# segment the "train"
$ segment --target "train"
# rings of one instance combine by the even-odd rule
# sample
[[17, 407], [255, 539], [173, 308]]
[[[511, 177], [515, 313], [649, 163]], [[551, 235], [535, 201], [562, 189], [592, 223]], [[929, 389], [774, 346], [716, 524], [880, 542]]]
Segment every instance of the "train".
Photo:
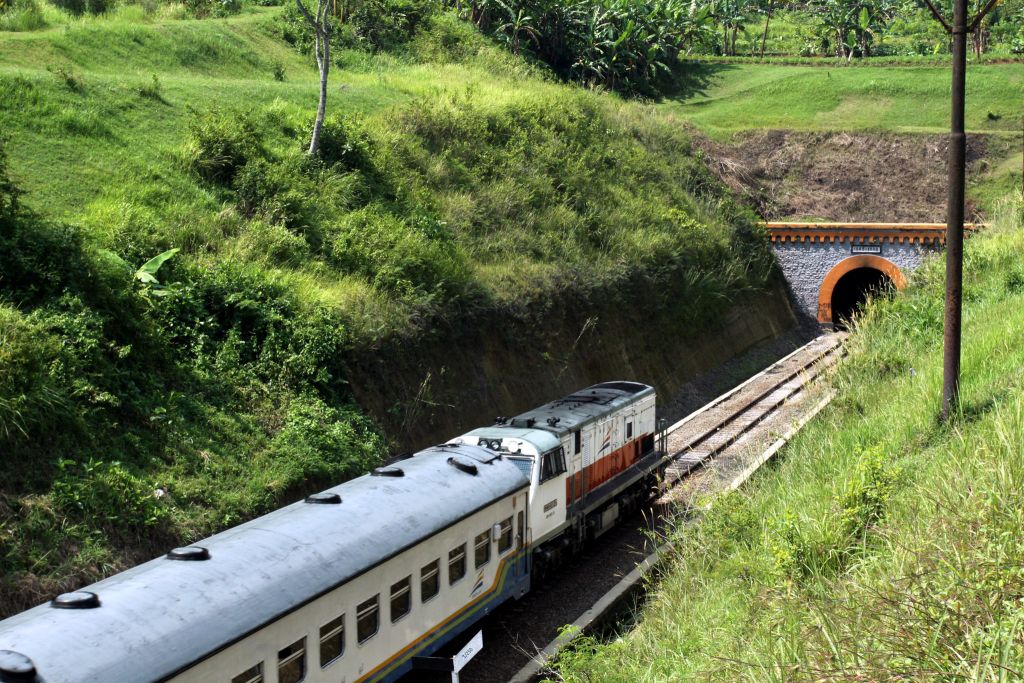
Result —
[[364, 475], [78, 590], [0, 622], [0, 681], [45, 683], [360, 683], [397, 681], [503, 603], [521, 598], [547, 573], [648, 499], [658, 488], [668, 462], [656, 417], [656, 393], [650, 385], [629, 381], [611, 381], [593, 385], [514, 417], [498, 417], [494, 423], [393, 461]]

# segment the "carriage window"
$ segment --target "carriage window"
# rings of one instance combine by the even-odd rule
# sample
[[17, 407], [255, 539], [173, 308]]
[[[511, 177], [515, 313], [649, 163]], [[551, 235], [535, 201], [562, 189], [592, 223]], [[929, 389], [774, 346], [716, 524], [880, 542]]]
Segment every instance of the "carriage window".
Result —
[[574, 454], [579, 454], [581, 451], [581, 432], [578, 430], [574, 432]]
[[490, 558], [490, 529], [476, 536], [474, 546], [475, 546], [474, 567], [479, 568], [488, 562]]
[[633, 423], [631, 422], [627, 422], [626, 425], [626, 439], [631, 439], [633, 434]]
[[322, 668], [342, 656], [344, 652], [345, 642], [345, 631], [344, 627], [345, 615], [343, 614], [320, 627], [320, 664]]
[[542, 465], [540, 481], [543, 482], [565, 472], [566, 470], [564, 459], [564, 449], [559, 447], [545, 453], [542, 457]]
[[263, 683], [263, 663], [261, 662], [231, 679], [231, 683]]
[[462, 544], [449, 552], [449, 585], [453, 584], [463, 578], [466, 572], [466, 544]]
[[439, 571], [439, 560], [435, 560], [421, 569], [421, 602], [426, 602], [438, 594], [440, 588]]
[[367, 600], [357, 606], [357, 641], [361, 644], [367, 641], [377, 633], [379, 626], [379, 594]]
[[303, 680], [306, 672], [305, 657], [305, 636], [291, 645], [279, 651], [278, 674], [279, 683], [297, 683]]
[[512, 546], [512, 516], [501, 522], [499, 526], [500, 530], [497, 549], [500, 554], [509, 550]]
[[411, 576], [408, 576], [391, 586], [391, 610], [390, 617], [392, 622], [396, 622], [410, 612], [411, 608]]

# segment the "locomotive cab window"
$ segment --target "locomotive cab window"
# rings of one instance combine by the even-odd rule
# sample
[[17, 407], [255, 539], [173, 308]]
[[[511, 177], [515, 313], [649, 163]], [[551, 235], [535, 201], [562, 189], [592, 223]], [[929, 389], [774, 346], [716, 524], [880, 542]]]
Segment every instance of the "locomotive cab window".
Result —
[[540, 480], [542, 482], [564, 473], [566, 471], [564, 455], [564, 448], [558, 447], [543, 454], [542, 459], [542, 466]]
[[297, 683], [305, 678], [306, 669], [305, 654], [305, 636], [289, 646], [280, 650], [278, 657], [278, 683]]
[[488, 562], [490, 558], [490, 554], [491, 532], [488, 530], [475, 537], [474, 567], [479, 568]]
[[345, 615], [343, 614], [333, 620], [320, 627], [320, 666], [323, 668], [343, 655], [345, 646]]
[[578, 430], [573, 433], [574, 443], [574, 454], [579, 454], [581, 451], [581, 445], [582, 440], [581, 436], [581, 432]]
[[365, 642], [375, 635], [379, 628], [379, 594], [367, 600], [357, 606], [357, 641], [361, 644]]
[[427, 602], [438, 594], [440, 589], [439, 560], [435, 560], [421, 569], [421, 602]]
[[231, 683], [262, 683], [264, 679], [263, 674], [263, 663], [261, 662], [249, 669], [233, 677]]
[[390, 618], [392, 623], [397, 621], [409, 613], [411, 609], [411, 576], [408, 576], [391, 586], [390, 611]]
[[498, 544], [497, 548], [499, 555], [511, 549], [513, 540], [512, 533], [512, 516], [500, 522], [498, 526], [498, 534], [497, 538]]
[[462, 544], [449, 552], [449, 561], [448, 565], [449, 575], [449, 584], [451, 585], [462, 579], [465, 575], [466, 571], [466, 544]]
[[633, 423], [633, 421], [626, 422], [626, 439], [632, 439], [633, 433]]

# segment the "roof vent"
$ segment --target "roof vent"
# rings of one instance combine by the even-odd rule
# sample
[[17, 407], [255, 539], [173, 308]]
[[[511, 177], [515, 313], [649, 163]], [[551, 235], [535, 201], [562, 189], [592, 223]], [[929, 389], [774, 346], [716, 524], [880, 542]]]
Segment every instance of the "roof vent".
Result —
[[51, 606], [56, 608], [71, 609], [86, 609], [97, 608], [101, 605], [98, 596], [94, 593], [86, 591], [76, 591], [59, 595], [51, 601]]
[[371, 476], [384, 477], [404, 477], [405, 475], [404, 471], [400, 468], [396, 467], [378, 467], [371, 472]]
[[31, 659], [20, 653], [8, 650], [0, 650], [0, 681], [13, 683], [25, 681], [30, 682], [36, 680], [36, 669]]
[[197, 546], [188, 546], [176, 548], [167, 553], [167, 559], [183, 561], [203, 561], [208, 560], [212, 557], [206, 548]]
[[553, 427], [559, 423], [561, 418], [557, 417], [549, 417], [546, 421], [548, 425]]
[[468, 474], [474, 475], [478, 475], [478, 469], [475, 463], [464, 457], [460, 456], [455, 456], [448, 458], [447, 462], [457, 469]]
[[305, 498], [304, 502], [308, 504], [340, 504], [342, 500], [339, 494], [331, 492], [320, 492], [309, 495]]

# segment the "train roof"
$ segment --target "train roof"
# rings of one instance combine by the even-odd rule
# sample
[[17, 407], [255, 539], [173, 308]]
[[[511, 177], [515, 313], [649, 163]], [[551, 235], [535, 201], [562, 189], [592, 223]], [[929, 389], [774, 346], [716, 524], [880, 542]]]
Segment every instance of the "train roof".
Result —
[[427, 449], [411, 457], [196, 543], [210, 553], [207, 561], [174, 561], [166, 555], [82, 589], [97, 594], [101, 606], [91, 609], [61, 609], [47, 603], [0, 622], [0, 649], [24, 654], [34, 662], [40, 679], [50, 683], [81, 681], [147, 682], [164, 680], [255, 630], [492, 503], [529, 485], [515, 463], [473, 445], [444, 445]]
[[531, 429], [510, 427], [503, 425], [497, 425], [488, 427], [477, 428], [463, 436], [473, 436], [483, 438], [497, 438], [524, 441], [531, 444], [536, 448], [538, 453], [543, 453], [559, 446], [560, 442], [557, 436], [548, 431], [532, 428]]
[[630, 381], [610, 381], [588, 387], [506, 420], [500, 427], [510, 429], [537, 429], [561, 436], [641, 398], [654, 393], [653, 387], [642, 383]]

